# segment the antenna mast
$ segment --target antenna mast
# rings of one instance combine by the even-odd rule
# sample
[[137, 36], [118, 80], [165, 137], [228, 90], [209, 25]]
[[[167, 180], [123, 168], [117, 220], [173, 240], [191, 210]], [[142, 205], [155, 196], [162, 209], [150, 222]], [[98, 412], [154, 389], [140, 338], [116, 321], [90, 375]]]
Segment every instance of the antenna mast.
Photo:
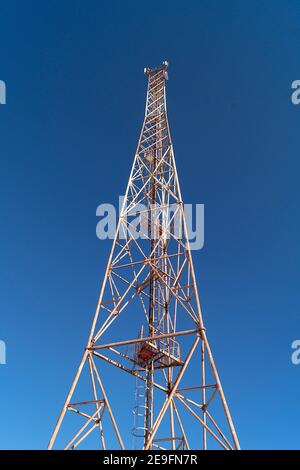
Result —
[[[168, 63], [164, 62], [159, 68], [144, 70], [148, 83], [145, 116], [117, 227], [88, 340], [78, 369], [49, 442], [48, 449], [55, 447], [74, 449], [81, 446], [113, 449], [110, 439], [113, 434], [121, 450], [130, 445], [130, 425], [121, 437], [119, 414], [124, 414], [122, 386], [104, 374], [105, 366], [111, 370], [119, 369], [120, 379], [125, 372], [138, 381], [137, 390], [144, 384], [144, 392], [138, 393], [138, 398], [144, 401], [136, 406], [136, 415], [143, 418], [143, 424], [134, 428], [142, 449], [191, 449], [208, 448], [239, 449], [239, 443], [207, 337], [203, 321], [181, 194], [167, 116], [165, 87], [168, 76]], [[71, 415], [76, 416], [71, 425], [64, 425]], [[130, 328], [133, 323], [135, 329], [134, 338]], [[97, 433], [98, 439], [90, 440]], [[89, 380], [84, 379], [85, 372]], [[103, 374], [106, 384], [102, 382]]]

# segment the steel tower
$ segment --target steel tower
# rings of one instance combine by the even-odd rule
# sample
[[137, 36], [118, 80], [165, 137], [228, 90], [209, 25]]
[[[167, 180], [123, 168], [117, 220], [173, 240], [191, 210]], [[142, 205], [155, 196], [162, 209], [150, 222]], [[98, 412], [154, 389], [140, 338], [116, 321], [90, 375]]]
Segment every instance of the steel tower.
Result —
[[[201, 311], [182, 200], [167, 117], [165, 87], [168, 63], [164, 62], [159, 68], [144, 70], [148, 80], [145, 116], [103, 281], [90, 333], [81, 361], [47, 448], [59, 447], [74, 449], [80, 446], [112, 449], [112, 435], [120, 448], [130, 447], [128, 436], [132, 430], [136, 446], [143, 449], [205, 449], [210, 448], [239, 449], [239, 443], [207, 337]], [[125, 420], [126, 411], [122, 400], [124, 395], [122, 381], [125, 372], [136, 379], [136, 402], [133, 407], [134, 421], [133, 431], [131, 412]], [[120, 369], [118, 382], [106, 372], [104, 385], [102, 373], [104, 366], [111, 369]], [[72, 425], [65, 422], [73, 415]], [[130, 327], [137, 333], [129, 336]], [[128, 405], [133, 397], [127, 396]]]

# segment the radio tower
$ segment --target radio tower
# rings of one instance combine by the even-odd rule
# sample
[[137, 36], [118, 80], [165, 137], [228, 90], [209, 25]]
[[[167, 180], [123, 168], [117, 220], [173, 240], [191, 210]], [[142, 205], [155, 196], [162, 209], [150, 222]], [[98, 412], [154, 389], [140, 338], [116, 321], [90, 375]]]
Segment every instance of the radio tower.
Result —
[[[77, 447], [111, 449], [117, 446], [123, 449], [132, 445], [131, 432], [135, 437], [135, 445], [142, 449], [205, 449], [210, 448], [239, 449], [239, 443], [207, 337], [201, 311], [182, 200], [167, 117], [165, 89], [168, 63], [164, 61], [161, 67], [145, 70], [148, 82], [145, 116], [103, 281], [89, 337], [78, 369], [49, 442], [48, 449], [56, 448], [73, 449]], [[133, 409], [134, 421], [132, 426], [132, 412], [133, 394], [126, 397], [128, 381], [122, 381], [125, 373], [134, 377], [131, 392], [136, 383], [136, 402]], [[119, 369], [119, 378], [115, 379], [112, 372]]]

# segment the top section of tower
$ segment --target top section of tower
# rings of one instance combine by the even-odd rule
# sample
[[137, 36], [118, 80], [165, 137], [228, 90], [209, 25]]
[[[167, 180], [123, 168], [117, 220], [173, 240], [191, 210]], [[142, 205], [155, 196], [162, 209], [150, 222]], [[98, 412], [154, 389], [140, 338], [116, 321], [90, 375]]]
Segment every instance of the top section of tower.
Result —
[[168, 61], [164, 61], [161, 66], [154, 68], [148, 68], [150, 67], [144, 68], [144, 71], [145, 75], [150, 76], [151, 76], [157, 73], [158, 72], [162, 71], [165, 79], [168, 80], [168, 75], [167, 70], [169, 65]]
[[[166, 119], [166, 107], [165, 86], [165, 82], [168, 78], [167, 70], [168, 66], [168, 62], [164, 61], [161, 66], [154, 68], [145, 68], [144, 71], [145, 74], [148, 78], [148, 85], [145, 116], [149, 119], [149, 124], [151, 129], [154, 129], [154, 123], [157, 132], [157, 126], [160, 125], [162, 129], [167, 128], [167, 124], [162, 122], [162, 120]], [[148, 143], [149, 139], [150, 140], [148, 136], [144, 141]], [[158, 135], [155, 136], [158, 138]]]

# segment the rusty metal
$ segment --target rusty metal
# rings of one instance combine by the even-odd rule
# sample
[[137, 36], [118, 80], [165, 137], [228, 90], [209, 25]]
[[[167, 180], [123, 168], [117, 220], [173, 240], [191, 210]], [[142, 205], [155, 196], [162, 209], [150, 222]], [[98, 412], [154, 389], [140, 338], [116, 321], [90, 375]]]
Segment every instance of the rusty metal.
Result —
[[[125, 448], [119, 425], [120, 407], [124, 416], [123, 403], [112, 407], [111, 391], [122, 390], [120, 384], [111, 383], [105, 378], [105, 388], [100, 374], [102, 365], [120, 370], [120, 382], [122, 378], [121, 371], [132, 376], [134, 381], [138, 381], [138, 390], [144, 390], [137, 414], [143, 421], [134, 434], [138, 439], [138, 447], [144, 449], [182, 449], [219, 447], [225, 449], [240, 449], [239, 443], [207, 337], [202, 315], [191, 250], [189, 244], [183, 204], [176, 167], [167, 114], [165, 93], [168, 63], [164, 62], [161, 67], [144, 69], [148, 82], [145, 116], [132, 167], [116, 231], [104, 276], [88, 340], [78, 369], [49, 442], [48, 449], [57, 448], [76, 449], [81, 443], [89, 448], [89, 437], [97, 430], [98, 448], [111, 448], [106, 427], [108, 420], [121, 450]], [[122, 327], [115, 338], [112, 326], [118, 325], [121, 318], [129, 318], [133, 307], [139, 316], [135, 331], [145, 331], [146, 336], [141, 335], [129, 340], [126, 328]], [[79, 421], [73, 432], [62, 426], [71, 414]], [[140, 238], [135, 238], [133, 217], [140, 217]], [[175, 223], [178, 217], [184, 227], [179, 237], [175, 232]], [[188, 416], [194, 418], [194, 427], [185, 424]], [[89, 376], [88, 384], [84, 378], [84, 372]], [[110, 342], [102, 341], [105, 333]], [[132, 430], [129, 422], [128, 433]], [[128, 404], [132, 401], [129, 395]]]

